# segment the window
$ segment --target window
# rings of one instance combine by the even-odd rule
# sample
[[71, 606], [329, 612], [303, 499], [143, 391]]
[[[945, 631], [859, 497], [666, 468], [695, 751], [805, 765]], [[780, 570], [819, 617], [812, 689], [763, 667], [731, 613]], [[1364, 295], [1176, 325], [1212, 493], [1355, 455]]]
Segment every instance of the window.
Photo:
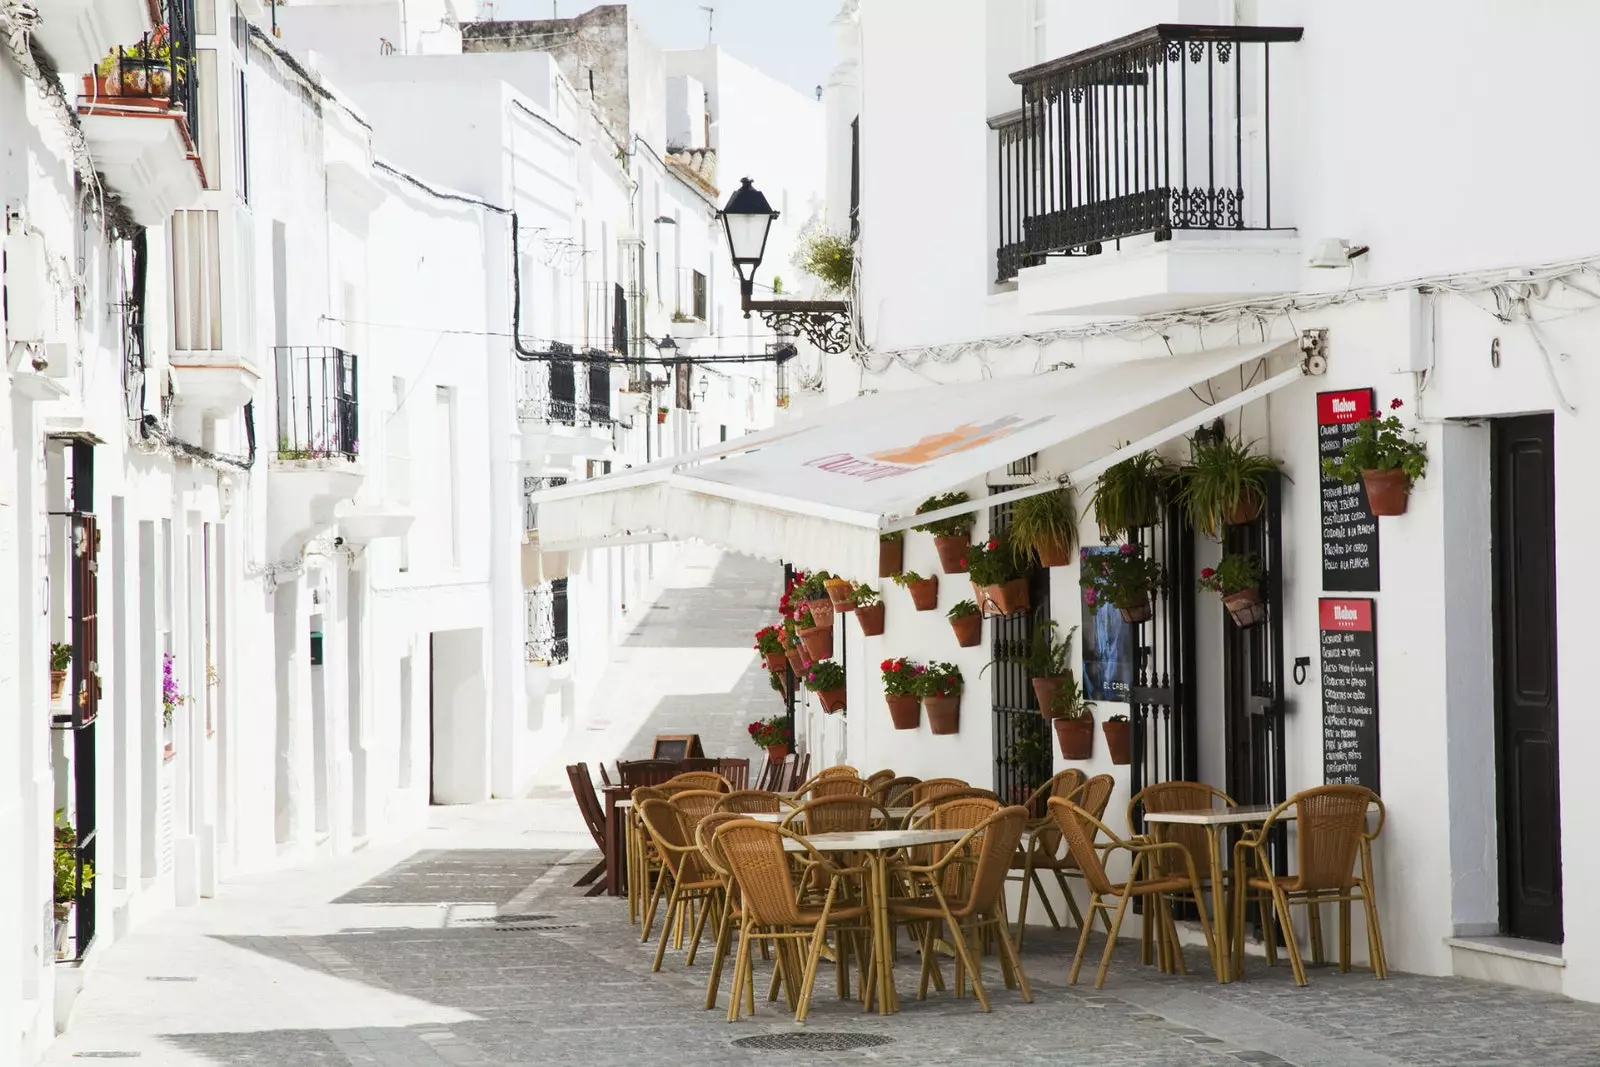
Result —
[[453, 568], [459, 567], [458, 515], [459, 511], [455, 398], [453, 389], [445, 386], [436, 386], [435, 434], [436, 448], [436, 499], [431, 503], [437, 514], [438, 544], [444, 563]]
[[708, 315], [708, 295], [707, 276], [695, 269], [691, 273], [692, 287], [692, 317], [698, 320], [705, 321]]
[[222, 294], [220, 260], [220, 220], [217, 212], [209, 210], [181, 210], [173, 213], [169, 225], [173, 303], [172, 348], [175, 352], [220, 351], [223, 346]]
[[235, 127], [235, 193], [241, 201], [248, 204], [250, 199], [249, 186], [247, 91], [245, 73], [242, 69], [236, 73], [234, 121]]

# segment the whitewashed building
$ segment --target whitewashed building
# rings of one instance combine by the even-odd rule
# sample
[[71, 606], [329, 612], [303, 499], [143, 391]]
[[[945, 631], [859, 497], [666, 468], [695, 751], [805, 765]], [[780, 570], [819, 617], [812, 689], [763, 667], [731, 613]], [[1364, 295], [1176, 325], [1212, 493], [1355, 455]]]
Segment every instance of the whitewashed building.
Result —
[[[839, 17], [844, 60], [829, 88], [830, 209], [843, 210], [853, 123], [860, 133], [856, 316], [866, 344], [826, 365], [827, 409], [752, 438], [763, 450], [677, 474], [646, 473], [549, 498], [546, 527], [573, 539], [651, 527], [876, 583], [877, 535], [909, 526], [923, 497], [964, 490], [986, 539], [1012, 498], [1072, 480], [1087, 547], [1098, 541], [1089, 495], [1108, 464], [1147, 447], [1183, 463], [1197, 431], [1250, 441], [1283, 464], [1260, 519], [1227, 530], [1226, 545], [1264, 563], [1268, 622], [1242, 631], [1194, 581], [1223, 551], [1173, 513], [1135, 535], [1168, 566], [1154, 620], [1108, 636], [1127, 650], [1085, 665], [1082, 645], [1099, 617], [1084, 617], [1076, 563], [1034, 573], [1034, 604], [1078, 632], [1078, 668], [1095, 674], [1097, 719], [1132, 717], [1133, 763], [1116, 767], [1099, 732], [1085, 771], [1113, 773], [1112, 825], [1121, 826], [1130, 789], [1172, 777], [1207, 781], [1244, 802], [1271, 803], [1328, 780], [1360, 780], [1382, 794], [1388, 815], [1376, 846], [1379, 904], [1391, 967], [1423, 973], [1491, 977], [1600, 1000], [1600, 928], [1580, 903], [1593, 851], [1576, 845], [1592, 809], [1581, 763], [1591, 730], [1581, 706], [1592, 568], [1584, 566], [1598, 423], [1588, 406], [1600, 231], [1584, 207], [1593, 143], [1574, 136], [1595, 13], [1497, 2], [1410, 5], [1281, 3], [860, 0]], [[818, 761], [965, 778], [1015, 797], [1065, 761], [1018, 747], [1025, 737], [1051, 744], [1022, 674], [989, 662], [1007, 641], [1028, 639], [1029, 617], [986, 621], [980, 647], [959, 649], [943, 614], [968, 592], [963, 574], [941, 574], [937, 611], [914, 612], [904, 591], [882, 581], [888, 629], [874, 639], [845, 624], [848, 716], [802, 729]], [[1338, 522], [1340, 496], [1319, 477], [1320, 444], [1350, 405], [1392, 410], [1426, 442], [1429, 463], [1402, 516]], [[876, 664], [898, 655], [958, 663], [967, 682], [958, 734], [892, 729]], [[1352, 713], [1340, 708], [1330, 635], [1349, 612], [1373, 631], [1361, 664], [1375, 685]], [[906, 567], [939, 574], [931, 537], [906, 533]], [[1540, 107], [1498, 89], [1501, 84], [1539, 84]], [[1492, 53], [1508, 65], [1490, 85], [1473, 58]]]

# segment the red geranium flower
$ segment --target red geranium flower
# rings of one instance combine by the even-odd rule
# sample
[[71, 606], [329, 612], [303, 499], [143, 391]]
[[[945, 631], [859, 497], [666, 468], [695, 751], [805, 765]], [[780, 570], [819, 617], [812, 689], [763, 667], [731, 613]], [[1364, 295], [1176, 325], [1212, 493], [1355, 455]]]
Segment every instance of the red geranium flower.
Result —
[[1393, 398], [1390, 403], [1390, 410], [1396, 410], [1404, 406], [1402, 400], [1398, 398]]
[[1209, 579], [1215, 574], [1215, 570], [1209, 567], [1202, 569], [1200, 576], [1203, 579]]
[[968, 566], [968, 560], [964, 557], [959, 560], [959, 566], [964, 569]]
[[999, 543], [995, 540], [989, 540], [986, 545], [986, 549], [991, 551], [997, 549]]

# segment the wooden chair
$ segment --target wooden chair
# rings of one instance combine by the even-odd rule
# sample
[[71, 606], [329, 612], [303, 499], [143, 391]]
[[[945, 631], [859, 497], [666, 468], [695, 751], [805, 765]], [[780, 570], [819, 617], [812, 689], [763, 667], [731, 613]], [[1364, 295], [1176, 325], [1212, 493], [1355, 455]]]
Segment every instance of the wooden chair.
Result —
[[[686, 814], [667, 801], [645, 800], [640, 806], [640, 815], [670, 877], [671, 887], [652, 970], [660, 971], [668, 939], [676, 932], [681, 945], [684, 911], [693, 902], [701, 905], [693, 929], [686, 965], [693, 964], [713, 895], [721, 886], [714, 873], [705, 865], [697, 845], [693, 841], [693, 829]], [[652, 898], [645, 926], [648, 931], [659, 894], [659, 882], [657, 892]]]
[[[1234, 846], [1235, 872], [1233, 974], [1242, 978], [1245, 896], [1239, 889], [1263, 890], [1273, 899], [1297, 986], [1308, 984], [1289, 909], [1294, 903], [1310, 906], [1313, 959], [1321, 963], [1322, 953], [1319, 908], [1322, 903], [1339, 903], [1340, 924], [1340, 965], [1343, 972], [1350, 970], [1351, 903], [1360, 900], [1366, 912], [1369, 957], [1376, 978], [1387, 978], [1387, 966], [1375, 896], [1371, 843], [1382, 830], [1387, 812], [1376, 793], [1364, 787], [1328, 785], [1300, 792], [1274, 808], [1260, 828], [1243, 836]], [[1296, 874], [1285, 877], [1274, 874], [1268, 851], [1268, 841], [1276, 823], [1291, 806], [1296, 812]], [[1374, 804], [1378, 813], [1375, 829], [1367, 831], [1367, 814]], [[1264, 930], [1271, 931], [1262, 903]]]
[[[1102, 989], [1128, 903], [1136, 897], [1145, 898], [1144, 921], [1156, 924], [1163, 968], [1187, 972], [1170, 907], [1171, 894], [1188, 893], [1198, 899], [1200, 891], [1193, 861], [1186, 849], [1174, 842], [1151, 842], [1144, 838], [1120, 839], [1093, 814], [1069, 800], [1056, 797], [1047, 803], [1079, 872], [1089, 887], [1089, 914], [1112, 912], [1107, 896], [1118, 900], [1107, 933], [1107, 941], [1095, 982], [1096, 989]], [[1102, 853], [1126, 849], [1132, 857], [1126, 881], [1112, 883], [1105, 869]], [[1093, 922], [1080, 921], [1081, 932], [1068, 982], [1077, 983]], [[1182, 876], [1167, 875], [1151, 870], [1150, 857], [1164, 853], [1183, 865]], [[1203, 908], [1199, 913], [1202, 930], [1215, 968], [1217, 948]], [[1105, 843], [1097, 843], [1096, 836], [1104, 833]]]
[[680, 773], [661, 784], [664, 789], [673, 790], [689, 789], [698, 790], [711, 790], [723, 793], [731, 792], [731, 786], [721, 775], [713, 771], [695, 771]]
[[717, 760], [717, 771], [724, 779], [728, 781], [732, 790], [747, 790], [750, 786], [750, 759], [744, 758], [723, 757]]
[[[1030, 820], [1024, 840], [1010, 866], [1011, 872], [1020, 872], [1021, 883], [1016, 941], [1020, 949], [1024, 942], [1031, 889], [1036, 891], [1053, 929], [1062, 929], [1059, 920], [1045, 890], [1038, 870], [1051, 868], [1037, 866], [1036, 859], [1041, 856], [1054, 858], [1061, 850], [1061, 841], [1053, 820], [1045, 806], [1051, 796], [1069, 797], [1083, 785], [1086, 776], [1080, 769], [1072, 768], [1056, 774], [1036, 789], [1025, 805], [1030, 814]], [[1061, 892], [1070, 900], [1070, 890], [1058, 869], [1056, 875]]]
[[776, 792], [785, 790], [792, 772], [791, 768], [797, 757], [792, 753], [783, 760], [775, 762], [768, 760], [763, 762], [755, 789]]
[[715, 809], [719, 812], [731, 812], [749, 814], [763, 813], [774, 814], [782, 810], [782, 802], [776, 793], [760, 790], [737, 790], [722, 796]]
[[775, 790], [781, 792], [794, 792], [798, 790], [801, 782], [806, 781], [809, 771], [811, 758], [809, 753], [805, 753], [797, 758], [795, 762], [790, 766], [790, 775], [787, 783], [783, 788]]
[[575, 886], [592, 886], [585, 895], [592, 897], [604, 891], [606, 883], [598, 880], [607, 868], [606, 820], [604, 811], [595, 790], [586, 763], [577, 763], [566, 767], [570, 785], [586, 826], [601, 854], [601, 859], [576, 882]]
[[658, 785], [669, 780], [681, 771], [679, 762], [663, 760], [635, 760], [633, 761], [619, 761], [617, 765], [620, 783], [625, 786], [633, 787]]

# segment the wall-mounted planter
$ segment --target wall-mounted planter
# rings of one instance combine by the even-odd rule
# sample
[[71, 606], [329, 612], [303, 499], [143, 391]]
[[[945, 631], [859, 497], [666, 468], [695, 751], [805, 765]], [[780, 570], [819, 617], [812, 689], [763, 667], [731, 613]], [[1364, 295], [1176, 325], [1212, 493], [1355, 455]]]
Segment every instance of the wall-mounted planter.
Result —
[[782, 763], [787, 757], [789, 753], [789, 746], [786, 744], [778, 744], [766, 746], [767, 755], [769, 763]]
[[839, 712], [844, 710], [846, 706], [846, 690], [843, 686], [839, 688], [815, 692], [825, 712], [830, 714]]
[[1154, 612], [1150, 595], [1146, 593], [1140, 602], [1130, 606], [1118, 606], [1124, 621], [1131, 623], [1142, 623], [1150, 620]]
[[1020, 578], [1003, 584], [982, 586], [973, 583], [974, 595], [982, 614], [986, 616], [995, 615], [1007, 616], [1028, 611], [1031, 605], [1028, 580]]
[[811, 613], [817, 627], [822, 628], [827, 628], [831, 627], [835, 613], [833, 600], [829, 597], [825, 596], [820, 598], [809, 599], [804, 602], [805, 606]]
[[855, 606], [852, 598], [853, 586], [851, 582], [841, 579], [827, 579], [824, 584], [834, 611], [841, 613], [850, 613], [855, 611]]
[[934, 576], [910, 583], [906, 586], [917, 611], [924, 611], [933, 610], [937, 607], [938, 589], [938, 578]]
[[1265, 621], [1268, 613], [1266, 605], [1258, 589], [1248, 589], [1223, 597], [1223, 602], [1234, 623], [1241, 628], [1248, 628]]
[[1051, 710], [1051, 706], [1057, 694], [1066, 679], [1061, 676], [1032, 677], [1031, 682], [1036, 698], [1041, 716], [1048, 719], [1057, 719], [1060, 714]]
[[1131, 759], [1131, 723], [1125, 718], [1116, 718], [1105, 721], [1102, 726], [1111, 760], [1116, 765], [1128, 765]]
[[780, 672], [784, 670], [786, 662], [786, 658], [783, 652], [764, 654], [765, 661], [767, 669], [772, 672]]
[[834, 651], [833, 630], [831, 626], [800, 629], [799, 634], [806, 653], [813, 660], [829, 659]]
[[918, 697], [911, 695], [886, 695], [885, 698], [895, 730], [914, 730], [919, 727], [921, 716], [921, 705]]
[[969, 533], [960, 535], [941, 535], [934, 538], [939, 560], [944, 574], [965, 573], [965, 559], [971, 543]]
[[1087, 760], [1091, 757], [1093, 748], [1094, 724], [1092, 717], [1086, 715], [1075, 719], [1057, 718], [1053, 722], [1062, 758], [1069, 760]]
[[901, 573], [903, 569], [903, 536], [887, 540], [880, 539], [879, 578], [889, 578]]
[[1407, 510], [1410, 487], [1403, 469], [1365, 470], [1361, 475], [1366, 490], [1370, 512], [1375, 516], [1396, 516], [1404, 514]]
[[804, 668], [805, 662], [802, 652], [799, 648], [787, 649], [785, 655], [789, 667], [798, 675]]
[[879, 636], [883, 634], [885, 627], [885, 605], [880, 601], [879, 603], [858, 607], [855, 612], [859, 625], [864, 636]]
[[1065, 566], [1072, 562], [1072, 552], [1065, 544], [1059, 541], [1050, 541], [1040, 545], [1035, 546], [1041, 566], [1047, 568]]
[[964, 648], [975, 647], [980, 644], [982, 631], [982, 614], [971, 614], [950, 619], [950, 625], [955, 634], [959, 646]]
[[923, 697], [922, 704], [928, 718], [931, 733], [938, 735], [956, 734], [959, 730], [959, 714], [960, 696]]

